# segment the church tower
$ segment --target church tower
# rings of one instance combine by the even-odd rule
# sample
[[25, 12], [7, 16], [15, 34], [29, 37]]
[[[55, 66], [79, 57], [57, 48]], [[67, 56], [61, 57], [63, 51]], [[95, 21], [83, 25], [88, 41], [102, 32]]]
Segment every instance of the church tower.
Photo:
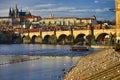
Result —
[[53, 10], [50, 15], [50, 18], [54, 18]]
[[120, 0], [115, 0], [116, 7], [115, 5], [116, 9], [116, 34], [117, 38], [115, 39], [120, 40]]
[[17, 17], [19, 12], [17, 7], [17, 3], [16, 6], [14, 10], [15, 15], [13, 16], [16, 17]]
[[9, 12], [9, 17], [13, 16], [12, 15], [12, 11], [10, 7]]
[[15, 18], [19, 16], [19, 11], [17, 7], [17, 3], [16, 6], [13, 8], [10, 7], [9, 12], [9, 17], [15, 17]]

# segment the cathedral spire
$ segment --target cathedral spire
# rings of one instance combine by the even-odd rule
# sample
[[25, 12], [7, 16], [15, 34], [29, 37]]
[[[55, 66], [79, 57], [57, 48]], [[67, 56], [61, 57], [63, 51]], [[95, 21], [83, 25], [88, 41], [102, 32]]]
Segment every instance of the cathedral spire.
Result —
[[12, 11], [10, 6], [9, 13], [9, 17], [11, 17]]
[[17, 9], [17, 5], [16, 3], [14, 10], [14, 17], [17, 17], [19, 14], [18, 7]]
[[17, 5], [16, 3], [15, 9], [17, 9]]
[[51, 10], [50, 18], [54, 18], [53, 10], [52, 12]]
[[18, 13], [17, 3], [16, 6], [16, 12]]

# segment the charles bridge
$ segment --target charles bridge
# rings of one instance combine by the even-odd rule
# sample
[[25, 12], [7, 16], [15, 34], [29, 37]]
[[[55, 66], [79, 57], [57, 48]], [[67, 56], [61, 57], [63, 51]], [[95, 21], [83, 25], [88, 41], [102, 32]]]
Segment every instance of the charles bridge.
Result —
[[[74, 40], [80, 38], [84, 38], [90, 35], [91, 34], [91, 30], [72, 30], [74, 31], [68, 30], [70, 31], [55, 31], [57, 32], [53, 31], [47, 31], [43, 32], [37, 31], [39, 32], [33, 32], [25, 33], [21, 34], [21, 36], [23, 40], [24, 43], [25, 41], [25, 43], [31, 41], [32, 39], [32, 42], [36, 42], [40, 43], [44, 40], [47, 40], [48, 42], [47, 38], [48, 40], [51, 36], [56, 35], [56, 40], [65, 40], [68, 36], [73, 35], [74, 39]], [[104, 39], [107, 35], [108, 39], [111, 34], [114, 35], [116, 34], [116, 29], [95, 29], [93, 32], [95, 39], [96, 40], [100, 41], [98, 40], [103, 39]], [[29, 39], [29, 41], [27, 40]], [[28, 37], [29, 35], [29, 38]]]

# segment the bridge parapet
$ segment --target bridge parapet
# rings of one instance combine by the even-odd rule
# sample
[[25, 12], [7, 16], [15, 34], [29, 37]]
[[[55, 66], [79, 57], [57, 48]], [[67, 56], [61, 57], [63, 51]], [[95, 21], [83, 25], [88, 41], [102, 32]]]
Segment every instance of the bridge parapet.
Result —
[[115, 34], [116, 30], [117, 29], [101, 29], [99, 30], [94, 30], [95, 39], [101, 34], [106, 33], [107, 34], [111, 34], [109, 33]]
[[[112, 33], [113, 35], [116, 31], [116, 29], [97, 29], [99, 30], [94, 30], [94, 34], [96, 39], [100, 34], [104, 33], [108, 34]], [[73, 30], [73, 35], [75, 39], [79, 34], [84, 34], [86, 36], [90, 34], [90, 30]], [[63, 36], [63, 34], [67, 36], [71, 35], [71, 31], [56, 31], [56, 35], [58, 39], [62, 34]], [[42, 38], [43, 38], [47, 35], [51, 35], [49, 36], [54, 35], [54, 31], [48, 31], [46, 32], [42, 32]], [[39, 36], [40, 34], [40, 32], [33, 32], [29, 33], [29, 34], [30, 38], [32, 38], [34, 36]], [[24, 34], [21, 35], [23, 36], [27, 36], [28, 34], [28, 33], [24, 33]]]

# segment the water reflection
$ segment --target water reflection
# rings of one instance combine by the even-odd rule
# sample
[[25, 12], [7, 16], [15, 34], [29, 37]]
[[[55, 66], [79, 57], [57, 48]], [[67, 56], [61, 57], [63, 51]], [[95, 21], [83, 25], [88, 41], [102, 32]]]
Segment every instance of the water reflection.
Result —
[[77, 52], [70, 51], [70, 47], [72, 46], [64, 45], [65, 46], [59, 45], [43, 45], [37, 44], [39, 45], [25, 44], [14, 44], [12, 45], [1, 45], [0, 48], [0, 54], [7, 54], [11, 55], [9, 54], [14, 55], [33, 55], [48, 56], [83, 56], [91, 53], [97, 50], [95, 49], [90, 49], [90, 51], [84, 52], [85, 51]]
[[79, 52], [74, 52], [70, 51], [70, 47], [72, 46], [64, 45], [65, 46], [59, 45], [42, 45], [38, 44], [34, 45], [30, 44], [13, 44], [11, 45], [0, 45], [0, 79], [3, 80], [63, 80], [63, 76], [65, 72], [66, 71], [67, 71], [73, 66], [76, 64], [80, 57], [91, 53], [96, 51], [98, 49], [90, 49], [90, 51], [84, 52], [85, 51]]
[[44, 56], [39, 56], [39, 59], [35, 60], [27, 61], [20, 63], [5, 65], [1, 65], [0, 68], [0, 74], [1, 80], [62, 80], [63, 78], [64, 73], [63, 69], [64, 70], [68, 71], [70, 67], [74, 65], [78, 60], [81, 57], [67, 57], [69, 56], [61, 57], [54, 57], [50, 56], [52, 57]]

